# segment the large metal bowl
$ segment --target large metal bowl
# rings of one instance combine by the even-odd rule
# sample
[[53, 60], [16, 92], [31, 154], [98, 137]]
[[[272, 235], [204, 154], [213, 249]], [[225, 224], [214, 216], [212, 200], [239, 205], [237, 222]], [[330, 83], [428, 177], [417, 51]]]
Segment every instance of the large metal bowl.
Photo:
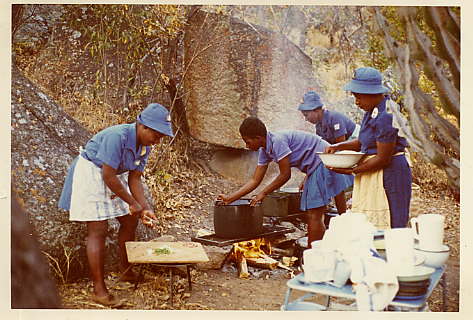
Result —
[[363, 157], [364, 153], [353, 151], [341, 151], [336, 153], [328, 154], [330, 153], [317, 152], [317, 153], [321, 159], [325, 166], [329, 167], [340, 168], [350, 168], [356, 165], [360, 160]]

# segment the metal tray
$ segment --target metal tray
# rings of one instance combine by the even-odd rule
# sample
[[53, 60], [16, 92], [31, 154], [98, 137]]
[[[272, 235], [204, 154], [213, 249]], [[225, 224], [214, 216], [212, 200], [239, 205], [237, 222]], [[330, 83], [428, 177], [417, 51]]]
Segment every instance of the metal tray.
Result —
[[253, 236], [240, 238], [231, 239], [221, 238], [213, 234], [208, 235], [199, 237], [192, 237], [191, 240], [197, 242], [208, 245], [218, 246], [221, 247], [233, 244], [234, 243], [265, 237], [278, 236], [287, 233], [293, 232], [295, 229], [281, 226], [263, 225], [263, 232]]

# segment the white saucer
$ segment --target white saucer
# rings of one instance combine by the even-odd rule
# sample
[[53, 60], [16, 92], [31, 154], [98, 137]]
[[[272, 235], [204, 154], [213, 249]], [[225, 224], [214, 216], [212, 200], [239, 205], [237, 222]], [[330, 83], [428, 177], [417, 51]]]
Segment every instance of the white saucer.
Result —
[[414, 246], [414, 248], [421, 251], [432, 252], [445, 252], [450, 250], [448, 246], [444, 244], [439, 248], [431, 249], [433, 248], [426, 248], [420, 247], [420, 246], [417, 242]]
[[430, 278], [431, 274], [435, 272], [435, 269], [430, 267], [424, 266], [415, 266], [412, 272], [408, 274], [397, 274], [398, 280], [406, 282], [413, 281], [418, 281], [425, 280]]

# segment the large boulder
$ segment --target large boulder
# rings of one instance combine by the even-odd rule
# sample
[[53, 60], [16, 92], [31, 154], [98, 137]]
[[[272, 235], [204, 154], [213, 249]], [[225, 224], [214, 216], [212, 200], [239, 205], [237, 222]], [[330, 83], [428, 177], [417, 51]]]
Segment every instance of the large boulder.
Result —
[[[12, 67], [11, 96], [11, 161], [12, 183], [20, 201], [29, 214], [29, 220], [36, 231], [41, 248], [62, 265], [64, 274], [69, 269], [69, 276], [84, 275], [86, 270], [87, 262], [85, 256], [86, 223], [69, 222], [67, 212], [58, 209], [57, 204], [68, 168], [73, 159], [79, 153], [79, 148], [93, 135], [67, 114], [43, 92], [21, 74], [17, 67]], [[114, 219], [109, 223], [110, 234], [107, 240], [108, 253], [106, 261], [107, 267], [116, 262], [118, 222]], [[138, 239], [151, 239], [157, 236], [156, 232], [146, 229], [140, 223], [136, 234]]]
[[304, 93], [310, 89], [322, 91], [318, 82], [313, 76], [313, 69], [310, 58], [284, 36], [261, 27], [232, 18], [200, 11], [190, 18], [184, 39], [186, 71], [185, 82], [187, 105], [187, 117], [191, 135], [200, 140], [225, 147], [243, 148], [244, 144], [239, 135], [238, 129], [243, 119], [251, 115], [258, 116], [267, 126], [269, 130], [296, 129], [312, 131], [313, 127], [305, 122], [297, 108]]
[[[258, 152], [256, 152], [245, 150], [228, 148], [225, 150], [220, 150], [215, 152], [210, 160], [209, 164], [212, 169], [228, 179], [239, 184], [243, 184], [249, 180], [253, 175], [257, 166]], [[277, 163], [271, 162], [261, 184], [250, 195], [256, 194], [267, 186], [266, 185], [276, 178], [279, 173], [279, 169]], [[303, 180], [305, 176], [302, 172], [295, 168], [291, 168], [291, 179], [283, 186], [288, 187], [298, 187]]]

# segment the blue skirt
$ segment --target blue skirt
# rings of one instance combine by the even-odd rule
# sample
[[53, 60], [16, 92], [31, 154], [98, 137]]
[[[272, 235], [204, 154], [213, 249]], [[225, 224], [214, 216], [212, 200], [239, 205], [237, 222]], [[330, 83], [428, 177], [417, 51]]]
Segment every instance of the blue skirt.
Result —
[[327, 169], [321, 162], [314, 172], [307, 177], [301, 199], [300, 209], [304, 211], [324, 206], [330, 203], [331, 199], [332, 198], [353, 185], [354, 179], [352, 175], [339, 174]]
[[404, 155], [393, 156], [393, 157], [389, 166], [383, 169], [383, 183], [389, 206], [391, 222], [391, 228], [405, 228], [407, 225], [409, 217], [409, 209], [411, 196], [412, 180], [411, 170]]

